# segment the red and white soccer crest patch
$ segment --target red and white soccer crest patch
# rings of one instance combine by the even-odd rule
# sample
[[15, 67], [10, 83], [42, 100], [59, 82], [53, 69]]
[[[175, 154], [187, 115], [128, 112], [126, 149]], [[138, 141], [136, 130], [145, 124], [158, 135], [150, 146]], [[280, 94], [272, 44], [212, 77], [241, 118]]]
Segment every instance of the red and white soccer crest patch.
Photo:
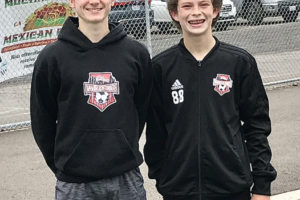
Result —
[[89, 74], [89, 78], [88, 82], [83, 82], [84, 94], [85, 96], [89, 96], [87, 103], [94, 106], [100, 110], [102, 112], [108, 107], [113, 104], [117, 102], [114, 95], [119, 94], [119, 83], [113, 76], [111, 72], [92, 72], [90, 73]]
[[213, 86], [215, 86], [214, 90], [219, 93], [220, 97], [221, 96], [229, 92], [230, 92], [230, 88], [232, 88], [233, 82], [230, 77], [230, 75], [224, 74], [217, 74], [217, 77], [213, 79]]

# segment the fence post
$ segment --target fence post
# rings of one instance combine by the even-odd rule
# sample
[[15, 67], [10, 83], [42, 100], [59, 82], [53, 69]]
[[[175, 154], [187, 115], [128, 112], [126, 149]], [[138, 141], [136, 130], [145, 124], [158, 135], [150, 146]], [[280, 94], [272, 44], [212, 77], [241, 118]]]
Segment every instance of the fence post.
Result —
[[151, 36], [151, 27], [150, 16], [149, 11], [150, 13], [149, 4], [148, 0], [145, 0], [145, 10], [146, 14], [145, 12], [146, 16], [146, 31], [147, 47], [151, 57], [152, 59], [152, 51]]

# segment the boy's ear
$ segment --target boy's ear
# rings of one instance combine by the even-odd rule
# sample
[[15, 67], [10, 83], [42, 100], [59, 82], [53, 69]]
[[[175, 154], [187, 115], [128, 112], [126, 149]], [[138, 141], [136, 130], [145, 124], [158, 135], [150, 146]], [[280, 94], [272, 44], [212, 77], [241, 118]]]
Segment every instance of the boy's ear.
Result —
[[220, 12], [220, 8], [214, 8], [213, 14], [213, 18], [217, 18], [215, 17], [219, 16]]
[[178, 16], [177, 12], [172, 11], [170, 10], [169, 12], [172, 18], [176, 21], [178, 21]]

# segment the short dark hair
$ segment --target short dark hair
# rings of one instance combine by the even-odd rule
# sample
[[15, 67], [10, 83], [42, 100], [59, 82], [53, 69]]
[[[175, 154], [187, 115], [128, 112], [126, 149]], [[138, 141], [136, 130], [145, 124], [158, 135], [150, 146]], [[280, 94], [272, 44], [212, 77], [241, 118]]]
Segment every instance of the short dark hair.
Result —
[[[178, 1], [180, 0], [167, 0], [167, 7], [169, 11], [169, 12], [171, 16], [171, 12], [177, 13], [178, 5]], [[213, 5], [213, 8], [216, 9], [221, 9], [223, 1], [224, 0], [211, 0]], [[171, 17], [175, 26], [181, 31], [182, 29], [179, 23], [179, 22], [176, 21]], [[216, 23], [219, 17], [219, 13], [217, 17], [213, 19], [212, 24], [213, 27]]]

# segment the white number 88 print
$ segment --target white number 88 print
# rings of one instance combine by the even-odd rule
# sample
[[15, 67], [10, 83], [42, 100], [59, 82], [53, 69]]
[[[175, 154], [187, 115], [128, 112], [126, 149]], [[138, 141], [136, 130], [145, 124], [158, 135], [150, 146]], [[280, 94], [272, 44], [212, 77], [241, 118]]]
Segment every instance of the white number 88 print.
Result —
[[171, 95], [172, 94], [174, 104], [178, 104], [183, 102], [184, 100], [184, 92], [182, 89], [177, 91], [172, 91]]

